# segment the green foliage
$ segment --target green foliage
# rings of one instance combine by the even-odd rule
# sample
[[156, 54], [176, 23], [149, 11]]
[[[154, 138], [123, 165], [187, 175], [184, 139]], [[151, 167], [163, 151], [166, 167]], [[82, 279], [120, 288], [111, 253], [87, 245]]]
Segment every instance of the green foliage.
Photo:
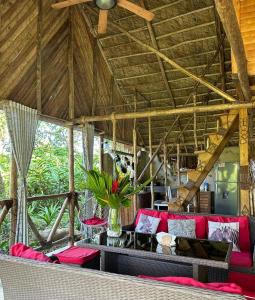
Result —
[[38, 214], [37, 213], [38, 218], [44, 222], [45, 222], [46, 227], [47, 227], [53, 224], [53, 223], [57, 217], [59, 213], [60, 209], [60, 206], [57, 202], [56, 204], [52, 204], [48, 206], [40, 206]]
[[118, 178], [114, 180], [109, 174], [104, 172], [100, 173], [99, 171], [92, 170], [88, 171], [81, 166], [85, 173], [86, 177], [85, 188], [91, 192], [102, 207], [107, 206], [112, 208], [117, 209], [121, 207], [129, 207], [131, 203], [130, 197], [135, 194], [142, 190], [151, 180], [150, 179], [141, 185], [135, 188], [132, 185], [130, 181], [129, 176], [126, 176], [122, 178]]

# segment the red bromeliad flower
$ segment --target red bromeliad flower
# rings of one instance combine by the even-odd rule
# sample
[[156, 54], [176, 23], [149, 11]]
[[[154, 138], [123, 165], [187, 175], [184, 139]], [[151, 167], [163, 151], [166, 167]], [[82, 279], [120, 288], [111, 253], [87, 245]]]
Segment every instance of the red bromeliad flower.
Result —
[[112, 184], [112, 193], [116, 193], [118, 189], [119, 185], [118, 180], [114, 180]]

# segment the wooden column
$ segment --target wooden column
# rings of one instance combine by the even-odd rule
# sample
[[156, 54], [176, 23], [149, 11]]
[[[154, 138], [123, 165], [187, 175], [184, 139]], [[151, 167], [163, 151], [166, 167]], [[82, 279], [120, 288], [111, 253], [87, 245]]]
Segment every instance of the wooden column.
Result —
[[165, 197], [167, 201], [167, 146], [165, 142], [163, 150], [164, 152], [164, 177], [165, 193]]
[[36, 69], [36, 91], [37, 105], [37, 109], [40, 114], [42, 111], [42, 62], [42, 54], [41, 56], [42, 48], [42, 0], [37, 0], [37, 8], [38, 12], [37, 21], [37, 50]]
[[104, 135], [102, 134], [99, 135], [100, 146], [99, 151], [100, 151], [99, 156], [99, 168], [101, 172], [104, 170]]
[[10, 189], [9, 193], [10, 199], [12, 199], [11, 218], [11, 230], [10, 235], [9, 246], [12, 246], [15, 242], [16, 233], [17, 217], [18, 204], [17, 201], [17, 177], [18, 179], [17, 171], [17, 167], [15, 159], [13, 153], [11, 156], [11, 168], [10, 185]]
[[[73, 246], [74, 240], [74, 223], [75, 215], [74, 211], [75, 207], [75, 194], [74, 171], [74, 133], [73, 126], [68, 127], [68, 139], [69, 171], [69, 190], [70, 194], [69, 199], [69, 244]], [[69, 119], [74, 119], [74, 70], [73, 57], [74, 53], [73, 48], [74, 39], [73, 34], [73, 8], [69, 8], [69, 31], [68, 54], [68, 62], [69, 84]]]
[[[198, 150], [198, 146], [197, 131], [197, 115], [195, 111], [193, 115], [194, 126], [193, 130], [194, 134], [194, 140], [195, 146], [195, 150]], [[193, 97], [193, 104], [195, 108], [196, 105], [196, 94], [194, 94]]]
[[248, 123], [249, 125], [248, 113], [247, 109], [240, 109], [239, 112], [239, 138], [240, 160], [240, 213], [243, 215], [249, 215], [250, 213], [250, 202], [249, 181], [249, 143], [248, 136], [249, 138], [248, 127], [249, 129]]
[[228, 39], [230, 44], [233, 58], [231, 64], [236, 63], [237, 69], [237, 73], [238, 77], [244, 97], [246, 101], [250, 101], [251, 97], [251, 92], [249, 83], [246, 54], [240, 29], [233, 2], [232, 0], [215, 0], [215, 5], [226, 33]]
[[[137, 183], [137, 132], [135, 127], [134, 125], [133, 132], [133, 154], [134, 172], [134, 181], [133, 183], [135, 187]], [[137, 196], [135, 193], [133, 200], [133, 207], [134, 215], [136, 214], [137, 208]]]
[[178, 142], [177, 147], [177, 161], [176, 165], [177, 173], [177, 181], [179, 187], [181, 185], [180, 172], [180, 145]]
[[[149, 155], [150, 159], [151, 159], [153, 155], [152, 148], [152, 130], [151, 119], [149, 116], [148, 121], [149, 138]], [[154, 194], [154, 187], [153, 189], [154, 184], [154, 180], [152, 180], [150, 185], [151, 195], [151, 206], [152, 210], [154, 207], [154, 203], [155, 199]], [[149, 167], [150, 167], [150, 178], [153, 178], [153, 164], [151, 163]]]

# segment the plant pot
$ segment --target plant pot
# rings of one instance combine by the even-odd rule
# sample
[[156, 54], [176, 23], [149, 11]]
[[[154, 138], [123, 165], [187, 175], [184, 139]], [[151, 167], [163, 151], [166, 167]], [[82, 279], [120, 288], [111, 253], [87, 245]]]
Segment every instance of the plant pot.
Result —
[[121, 218], [121, 214], [120, 209], [118, 209], [110, 208], [109, 211], [108, 222], [107, 235], [110, 237], [120, 237], [122, 233]]

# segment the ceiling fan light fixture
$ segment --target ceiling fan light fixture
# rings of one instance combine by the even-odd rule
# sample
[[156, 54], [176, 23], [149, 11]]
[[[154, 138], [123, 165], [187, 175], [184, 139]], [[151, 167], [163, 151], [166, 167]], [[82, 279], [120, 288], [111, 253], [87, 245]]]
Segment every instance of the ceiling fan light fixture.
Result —
[[117, 0], [96, 0], [95, 2], [97, 7], [100, 9], [104, 10], [108, 10], [111, 9], [116, 6], [117, 2]]

